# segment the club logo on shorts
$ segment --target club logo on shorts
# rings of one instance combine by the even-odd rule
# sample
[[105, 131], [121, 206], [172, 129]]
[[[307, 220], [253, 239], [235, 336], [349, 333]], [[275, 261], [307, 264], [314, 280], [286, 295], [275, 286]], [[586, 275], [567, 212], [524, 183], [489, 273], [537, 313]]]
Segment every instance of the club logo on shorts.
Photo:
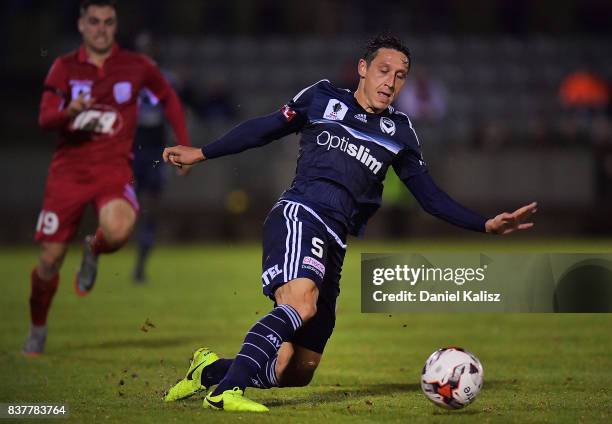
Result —
[[348, 108], [345, 104], [340, 101], [336, 99], [330, 99], [325, 110], [323, 118], [331, 120], [342, 120], [346, 114]]
[[387, 117], [381, 117], [380, 121], [380, 125], [381, 131], [385, 134], [391, 135], [392, 136], [394, 135], [396, 131], [396, 127], [394, 121]]
[[125, 81], [119, 82], [114, 84], [113, 88], [113, 92], [116, 102], [119, 104], [125, 103], [131, 99], [132, 91], [132, 86], [130, 82]]
[[325, 267], [321, 262], [316, 259], [309, 256], [305, 256], [302, 263], [302, 268], [310, 270], [314, 272], [322, 279], [325, 273]]

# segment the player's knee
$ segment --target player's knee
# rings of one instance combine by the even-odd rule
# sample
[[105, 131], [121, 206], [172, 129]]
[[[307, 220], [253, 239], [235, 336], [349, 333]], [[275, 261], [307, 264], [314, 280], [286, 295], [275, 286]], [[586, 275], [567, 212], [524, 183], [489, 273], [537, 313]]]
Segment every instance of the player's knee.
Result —
[[318, 289], [313, 281], [305, 278], [293, 280], [277, 289], [275, 293], [275, 298], [278, 304], [286, 304], [292, 306], [300, 316], [304, 322], [310, 319], [316, 314], [317, 310]]
[[39, 259], [38, 271], [40, 276], [49, 276], [54, 275], [58, 272], [61, 267], [61, 260], [62, 259], [50, 256], [42, 255]]
[[305, 302], [301, 303], [292, 305], [301, 317], [303, 322], [307, 321], [314, 317], [317, 311], [316, 303], [312, 302]]
[[119, 247], [126, 243], [130, 236], [132, 232], [133, 228], [133, 223], [128, 222], [123, 220], [118, 220], [107, 225], [104, 232], [104, 236], [108, 244], [114, 247]]
[[38, 271], [40, 276], [44, 278], [53, 276], [59, 271], [63, 262], [64, 254], [60, 251], [47, 250], [43, 249], [39, 257]]

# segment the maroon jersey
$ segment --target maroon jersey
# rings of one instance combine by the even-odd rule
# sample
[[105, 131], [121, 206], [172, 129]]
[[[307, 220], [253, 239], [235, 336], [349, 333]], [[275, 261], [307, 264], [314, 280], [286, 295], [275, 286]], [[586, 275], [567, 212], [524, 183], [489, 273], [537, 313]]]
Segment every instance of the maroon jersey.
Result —
[[[148, 90], [154, 99], [163, 102], [165, 114], [173, 129], [179, 144], [189, 145], [185, 122], [180, 103], [174, 91], [153, 62], [144, 55], [124, 50], [114, 44], [111, 54], [100, 68], [88, 61], [84, 46], [55, 60], [44, 83], [44, 91], [41, 103], [39, 121], [42, 128], [59, 130], [59, 140], [50, 169], [50, 177], [77, 173], [83, 178], [90, 174], [92, 178], [101, 178], [100, 169], [113, 168], [113, 172], [131, 175], [130, 164], [133, 139], [137, 123], [137, 94], [144, 89]], [[95, 99], [93, 105], [72, 119], [68, 117], [65, 109], [72, 99], [78, 98], [79, 94]]]

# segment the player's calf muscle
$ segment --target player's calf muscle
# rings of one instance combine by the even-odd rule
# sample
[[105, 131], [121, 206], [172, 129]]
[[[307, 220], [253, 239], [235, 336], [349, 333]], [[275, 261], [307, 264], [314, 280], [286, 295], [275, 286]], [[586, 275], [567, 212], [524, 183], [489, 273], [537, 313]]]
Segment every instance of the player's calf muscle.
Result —
[[314, 360], [296, 361], [292, 359], [280, 374], [279, 385], [283, 387], [301, 387], [306, 386], [311, 382], [319, 362]]
[[289, 343], [285, 343], [279, 352], [276, 369], [280, 387], [300, 387], [308, 385], [311, 381], [320, 362], [322, 355], [313, 351]]
[[308, 385], [312, 380], [314, 376], [315, 369], [309, 370], [287, 370], [280, 376], [279, 381], [279, 387], [303, 387]]

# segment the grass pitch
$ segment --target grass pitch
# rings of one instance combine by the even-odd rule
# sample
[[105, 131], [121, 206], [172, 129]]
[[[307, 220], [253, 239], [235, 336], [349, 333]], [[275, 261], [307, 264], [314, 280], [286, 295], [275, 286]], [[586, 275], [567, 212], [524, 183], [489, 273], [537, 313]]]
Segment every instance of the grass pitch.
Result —
[[[343, 274], [336, 329], [312, 384], [304, 388], [262, 390], [248, 389], [248, 396], [271, 407], [271, 414], [230, 414], [201, 409], [201, 397], [174, 403], [161, 402], [162, 393], [185, 373], [192, 350], [205, 344], [224, 356], [234, 356], [248, 327], [272, 306], [260, 293], [260, 252], [259, 245], [171, 247], [158, 248], [151, 259], [148, 285], [134, 286], [130, 280], [134, 251], [127, 249], [102, 259], [97, 285], [90, 296], [79, 299], [73, 292], [72, 281], [81, 252], [75, 246], [67, 258], [49, 321], [49, 335], [46, 354], [38, 358], [23, 358], [19, 352], [28, 328], [28, 274], [37, 257], [34, 249], [0, 249], [0, 403], [56, 403], [70, 406], [70, 422], [197, 422], [302, 423], [325, 422], [470, 423], [479, 422], [554, 423], [612, 423], [612, 314], [589, 315], [519, 314], [360, 314], [359, 252], [372, 252], [482, 249], [483, 245], [436, 244], [384, 245], [353, 243], [349, 248]], [[432, 350], [445, 345], [460, 345], [478, 354], [485, 368], [485, 388], [475, 403], [461, 411], [445, 411], [429, 403], [420, 391], [419, 378], [422, 365]], [[610, 251], [610, 243], [513, 244], [512, 251]]]

